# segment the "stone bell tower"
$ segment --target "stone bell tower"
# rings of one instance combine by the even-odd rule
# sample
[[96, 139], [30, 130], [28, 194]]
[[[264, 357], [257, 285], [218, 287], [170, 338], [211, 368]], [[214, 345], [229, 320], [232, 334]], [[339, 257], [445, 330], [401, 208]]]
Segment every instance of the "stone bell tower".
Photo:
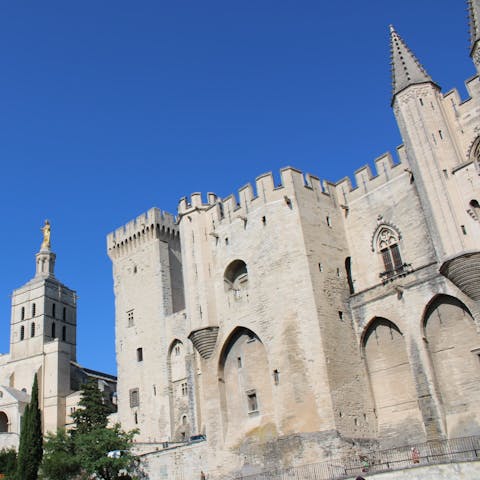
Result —
[[39, 251], [36, 255], [36, 267], [35, 276], [24, 285], [12, 293], [10, 344], [10, 360], [8, 366], [8, 378], [2, 378], [4, 384], [16, 389], [30, 393], [34, 375], [38, 374], [40, 406], [42, 410], [44, 431], [54, 431], [65, 424], [65, 398], [70, 392], [70, 361], [76, 361], [76, 292], [70, 289], [57, 280], [54, 273], [56, 254], [51, 251], [50, 238], [51, 226], [47, 219], [43, 228], [43, 240]]

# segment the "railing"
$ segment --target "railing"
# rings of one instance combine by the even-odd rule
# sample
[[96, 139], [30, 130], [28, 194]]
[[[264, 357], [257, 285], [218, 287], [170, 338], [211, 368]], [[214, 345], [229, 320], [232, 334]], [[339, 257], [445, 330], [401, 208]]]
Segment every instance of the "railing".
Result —
[[411, 264], [405, 263], [404, 263], [398, 267], [391, 270], [385, 271], [379, 274], [379, 276], [384, 284], [399, 277], [405, 276], [406, 275], [412, 272]]
[[376, 473], [406, 469], [414, 467], [464, 461], [480, 460], [480, 436], [467, 437], [435, 441], [377, 451], [363, 452], [356, 458], [349, 460], [341, 460], [325, 462], [261, 472], [251, 475], [234, 477], [239, 480], [339, 480], [371, 473]]

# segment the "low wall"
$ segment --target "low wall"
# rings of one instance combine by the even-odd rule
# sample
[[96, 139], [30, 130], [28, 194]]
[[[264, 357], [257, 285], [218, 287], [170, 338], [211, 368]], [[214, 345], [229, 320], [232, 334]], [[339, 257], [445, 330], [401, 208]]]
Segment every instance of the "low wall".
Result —
[[0, 433], [0, 450], [5, 449], [14, 448], [18, 451], [19, 439], [19, 435], [16, 433]]
[[375, 474], [364, 474], [365, 480], [427, 480], [476, 480], [480, 479], [480, 461], [469, 462], [446, 464], [426, 466], [406, 469], [392, 472]]
[[148, 475], [148, 480], [193, 480], [200, 479], [202, 470], [206, 472], [205, 457], [206, 459], [206, 442], [202, 442], [197, 444], [187, 445], [177, 448], [172, 448], [141, 455], [139, 455], [142, 468]]

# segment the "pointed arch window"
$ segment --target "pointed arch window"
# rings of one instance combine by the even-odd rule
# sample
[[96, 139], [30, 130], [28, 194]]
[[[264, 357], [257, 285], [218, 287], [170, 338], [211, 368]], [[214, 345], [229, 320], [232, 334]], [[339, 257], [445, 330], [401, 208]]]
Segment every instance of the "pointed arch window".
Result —
[[23, 326], [21, 326], [20, 331], [20, 340], [23, 341], [25, 337], [25, 327]]
[[391, 278], [391, 277], [404, 272], [406, 266], [402, 259], [399, 244], [399, 235], [391, 228], [384, 226], [379, 231], [377, 237], [377, 251], [381, 254], [384, 268], [384, 271], [379, 275], [383, 278]]

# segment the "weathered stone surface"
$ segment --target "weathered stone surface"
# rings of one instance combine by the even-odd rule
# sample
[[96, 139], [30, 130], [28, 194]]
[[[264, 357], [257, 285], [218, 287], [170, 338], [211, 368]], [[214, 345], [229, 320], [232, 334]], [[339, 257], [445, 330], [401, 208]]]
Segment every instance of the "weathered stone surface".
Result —
[[[463, 103], [455, 90], [443, 95], [433, 81], [421, 77], [394, 93], [393, 108], [405, 144], [398, 148], [398, 162], [389, 153], [376, 158], [374, 173], [368, 165], [355, 171], [355, 188], [347, 178], [334, 185], [288, 167], [281, 171], [279, 184], [267, 173], [223, 200], [210, 193], [205, 203], [198, 192], [180, 201], [177, 219], [153, 209], [107, 237], [107, 246], [113, 265], [116, 306], [116, 336], [119, 373], [119, 418], [125, 429], [140, 427], [139, 443], [160, 449], [154, 456], [169, 466], [181, 461], [187, 478], [199, 476], [197, 458], [186, 441], [190, 435], [206, 434], [200, 462], [212, 479], [254, 473], [276, 466], [286, 467], [360, 455], [365, 449], [391, 447], [480, 433], [479, 333], [478, 287], [480, 238], [480, 200], [479, 164], [480, 84], [477, 76], [466, 83], [471, 98]], [[139, 389], [140, 404], [130, 405], [130, 391]], [[163, 450], [162, 442], [180, 442], [175, 450]], [[169, 467], [159, 478], [176, 478]], [[144, 359], [136, 362], [135, 350], [142, 348]]]

